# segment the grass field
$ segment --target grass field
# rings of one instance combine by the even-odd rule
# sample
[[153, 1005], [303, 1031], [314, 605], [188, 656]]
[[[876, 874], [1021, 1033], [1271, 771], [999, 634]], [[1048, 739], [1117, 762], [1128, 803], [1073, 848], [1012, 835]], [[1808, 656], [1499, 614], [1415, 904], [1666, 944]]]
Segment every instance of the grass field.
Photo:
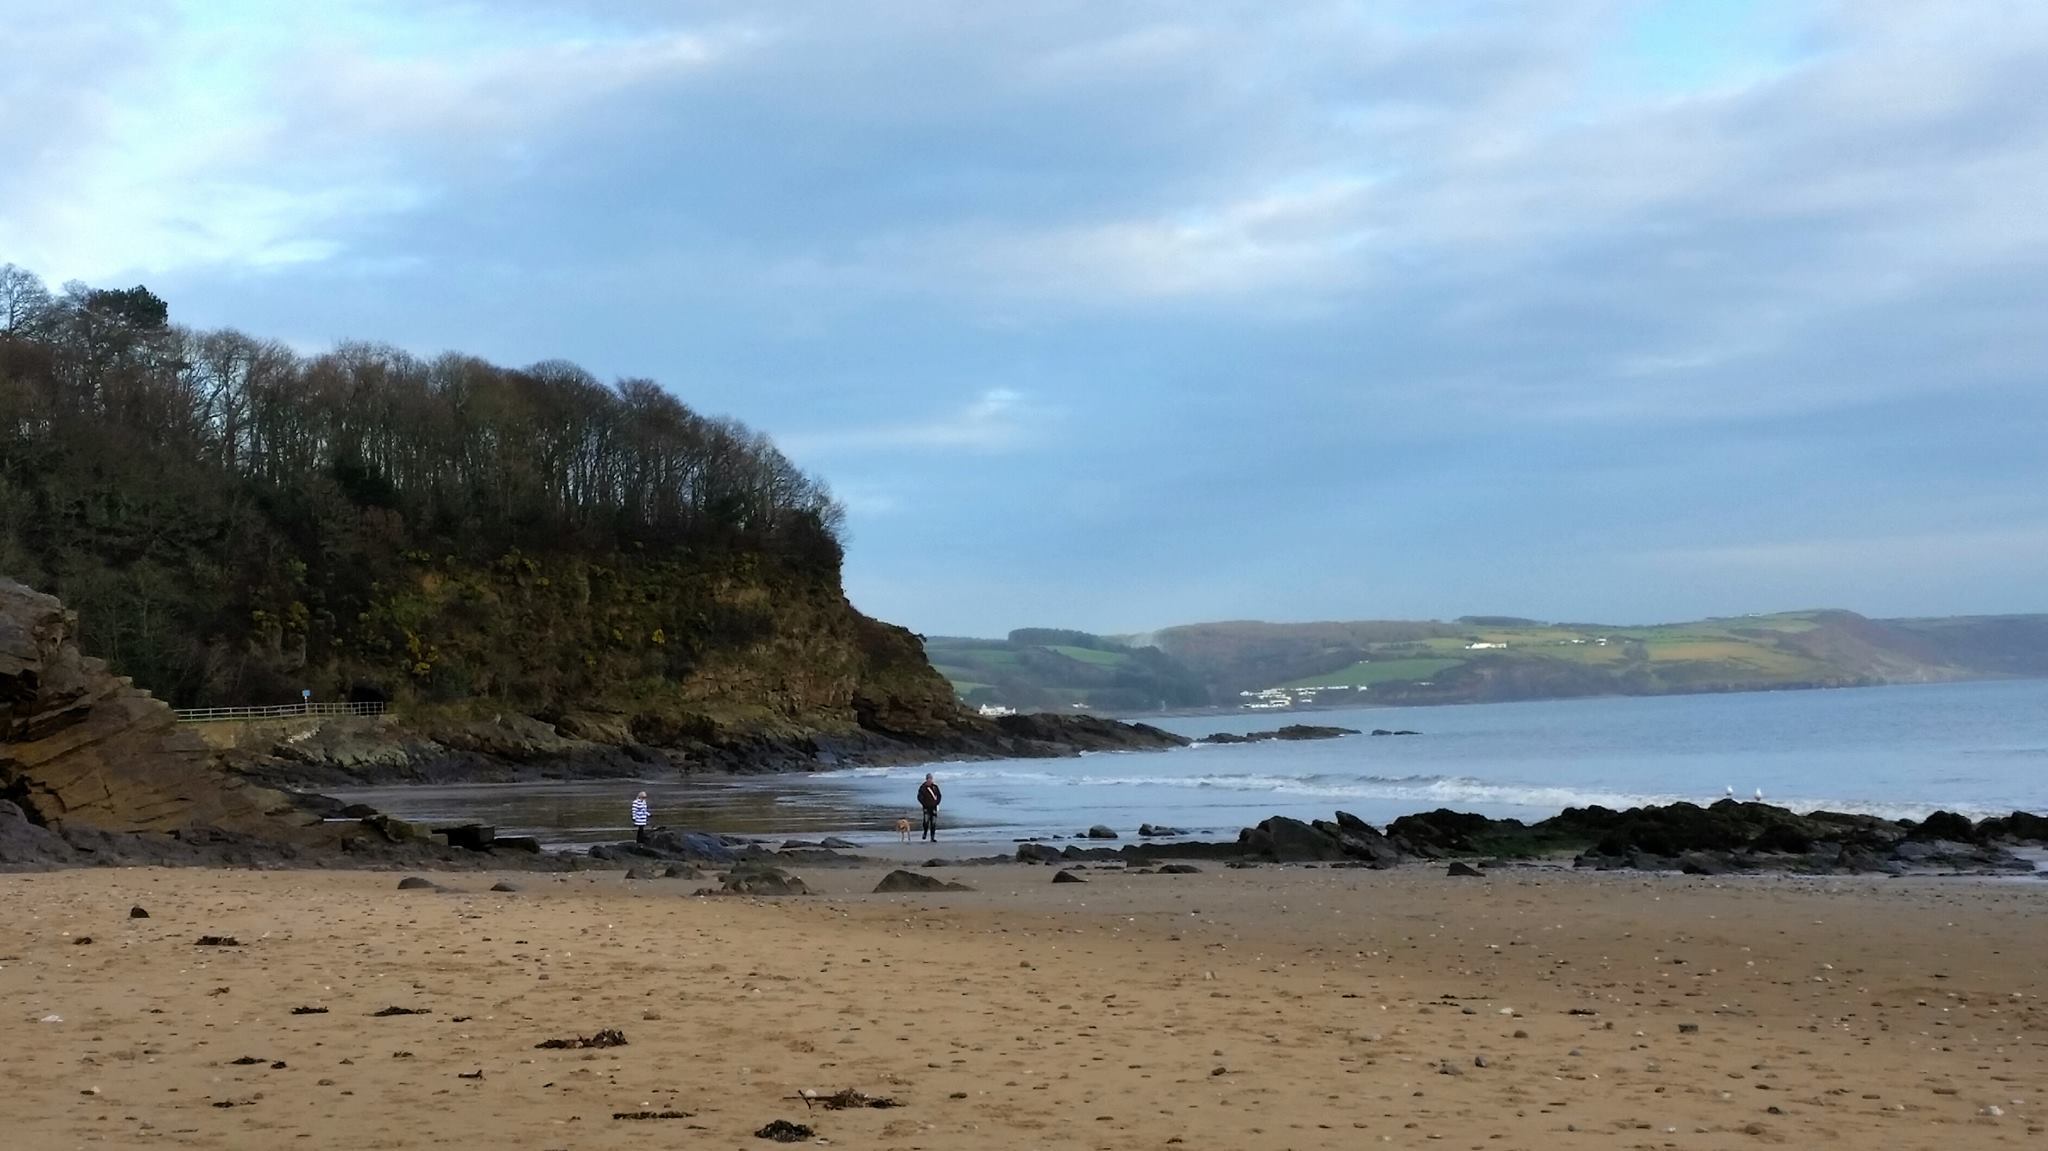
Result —
[[1079, 662], [1100, 666], [1114, 666], [1129, 662], [1130, 656], [1126, 652], [1106, 651], [1067, 645], [1053, 645], [1047, 649]]
[[1351, 686], [1369, 686], [1380, 683], [1425, 681], [1445, 670], [1459, 666], [1466, 661], [1454, 659], [1408, 658], [1379, 661], [1362, 661], [1344, 669], [1319, 676], [1303, 678], [1279, 686], [1290, 688]]

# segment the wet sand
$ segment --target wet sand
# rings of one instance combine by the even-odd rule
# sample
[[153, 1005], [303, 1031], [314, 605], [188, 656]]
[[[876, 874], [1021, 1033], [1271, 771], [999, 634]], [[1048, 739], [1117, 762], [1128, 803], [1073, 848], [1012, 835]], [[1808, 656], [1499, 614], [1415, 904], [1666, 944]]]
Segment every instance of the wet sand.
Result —
[[[1178, 876], [1087, 871], [1087, 885], [1051, 885], [1052, 869], [1008, 865], [927, 870], [978, 890], [919, 896], [869, 896], [880, 870], [797, 869], [821, 894], [777, 901], [690, 897], [699, 881], [625, 881], [616, 873], [508, 876], [521, 892], [487, 893], [491, 876], [435, 876], [456, 891], [396, 891], [396, 873], [98, 870], [0, 877], [0, 1116], [8, 1148], [768, 1147], [752, 1133], [773, 1118], [807, 1123], [832, 1145], [883, 1148], [1476, 1148], [2027, 1147], [2048, 1145], [2048, 882], [1721, 880], [1534, 872], [1453, 881], [1431, 867], [1383, 873], [1273, 867]], [[900, 1109], [807, 1113], [799, 1089], [896, 1096]], [[620, 1028], [626, 1047], [538, 1051], [537, 1042]], [[195, 947], [201, 934], [235, 935], [241, 947]], [[688, 1118], [614, 1119], [637, 1111], [688, 1112]]]

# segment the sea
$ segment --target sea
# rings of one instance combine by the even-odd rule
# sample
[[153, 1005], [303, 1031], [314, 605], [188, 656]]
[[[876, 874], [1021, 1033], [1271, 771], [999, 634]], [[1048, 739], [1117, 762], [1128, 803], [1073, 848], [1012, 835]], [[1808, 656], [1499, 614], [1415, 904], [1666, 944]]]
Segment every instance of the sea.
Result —
[[[1071, 835], [1101, 823], [1129, 839], [1143, 822], [1175, 828], [1194, 836], [1226, 838], [1272, 814], [1322, 819], [1341, 809], [1378, 825], [1404, 814], [1441, 808], [1537, 821], [1570, 806], [1710, 802], [1731, 794], [1785, 806], [1917, 818], [1942, 808], [1975, 818], [2021, 810], [2048, 812], [2048, 681], [1999, 681], [1843, 689], [1185, 716], [1144, 719], [1199, 741], [1180, 750], [831, 770], [794, 775], [380, 788], [344, 794], [405, 818], [434, 822], [476, 820], [564, 848], [627, 836], [627, 806], [635, 790], [649, 790], [658, 823], [762, 835], [877, 843], [894, 839], [896, 818], [915, 815], [915, 787], [929, 771], [944, 788], [942, 836], [972, 843]], [[1416, 731], [1410, 735], [1228, 744], [1198, 742], [1209, 733], [1267, 730], [1294, 723]]]

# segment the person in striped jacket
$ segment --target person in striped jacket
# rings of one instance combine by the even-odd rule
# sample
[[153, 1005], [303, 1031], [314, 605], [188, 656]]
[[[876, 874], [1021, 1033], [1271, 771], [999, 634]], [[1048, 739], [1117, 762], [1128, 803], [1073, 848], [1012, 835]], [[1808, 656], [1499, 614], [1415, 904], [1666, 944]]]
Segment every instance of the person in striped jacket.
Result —
[[647, 835], [651, 812], [647, 792], [641, 791], [631, 803], [631, 818], [635, 829], [636, 841], [644, 842]]

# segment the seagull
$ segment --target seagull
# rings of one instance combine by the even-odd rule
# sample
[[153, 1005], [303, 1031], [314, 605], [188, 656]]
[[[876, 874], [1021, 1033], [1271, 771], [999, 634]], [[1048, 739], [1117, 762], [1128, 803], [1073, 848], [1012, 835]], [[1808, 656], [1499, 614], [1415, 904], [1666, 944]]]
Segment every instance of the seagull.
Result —
[[1757, 788], [1754, 792], [1754, 801], [1761, 802], [1764, 800], [1764, 795], [1760, 788]]
[[1727, 798], [1732, 799], [1734, 795], [1732, 785], [1729, 785], [1724, 788], [1724, 797]]

